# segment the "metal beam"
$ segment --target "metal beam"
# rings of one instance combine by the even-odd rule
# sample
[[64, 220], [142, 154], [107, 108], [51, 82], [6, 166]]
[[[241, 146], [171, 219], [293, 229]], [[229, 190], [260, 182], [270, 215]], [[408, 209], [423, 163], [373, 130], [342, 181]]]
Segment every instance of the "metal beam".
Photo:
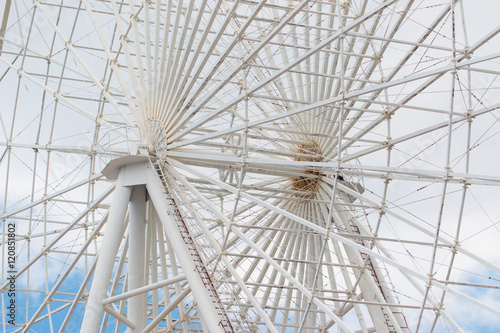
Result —
[[[127, 271], [128, 283], [129, 290], [136, 290], [145, 286], [145, 276], [146, 238], [146, 189], [144, 185], [138, 185], [133, 187], [129, 207], [129, 247]], [[128, 298], [128, 318], [137, 326], [131, 331], [136, 333], [140, 332], [145, 328], [147, 324], [146, 320], [147, 316], [147, 295], [141, 294], [137, 294]]]
[[162, 223], [166, 234], [175, 250], [178, 258], [197, 302], [198, 311], [207, 325], [209, 330], [213, 332], [223, 332], [222, 328], [220, 325], [221, 319], [208, 292], [196, 270], [195, 265], [187, 247], [182, 237], [175, 221], [169, 213], [172, 209], [168, 203], [158, 175], [152, 168], [146, 168], [147, 190]]
[[2, 23], [0, 29], [0, 56], [1, 56], [3, 48], [3, 43], [6, 30], [10, 11], [11, 4], [11, 0], [6, 0], [3, 14]]
[[81, 328], [82, 332], [98, 332], [101, 319], [104, 310], [102, 302], [106, 297], [114, 265], [117, 252], [122, 239], [123, 231], [123, 225], [131, 195], [132, 188], [123, 186], [124, 176], [124, 169], [121, 169], [117, 180], [112, 203], [109, 214], [108, 221], [106, 225], [105, 232], [97, 260], [97, 264], [91, 286]]
[[134, 296], [151, 291], [155, 289], [160, 288], [175, 283], [186, 280], [186, 275], [180, 275], [175, 277], [167, 279], [151, 284], [147, 285], [143, 287], [131, 290], [108, 298], [103, 301], [103, 304], [106, 305]]

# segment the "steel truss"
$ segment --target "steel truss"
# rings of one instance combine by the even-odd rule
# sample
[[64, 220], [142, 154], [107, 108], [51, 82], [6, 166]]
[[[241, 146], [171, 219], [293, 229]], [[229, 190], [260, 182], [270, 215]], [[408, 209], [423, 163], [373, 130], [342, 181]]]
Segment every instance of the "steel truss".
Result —
[[497, 198], [499, 194], [498, 158], [500, 29], [495, 22], [496, 3], [466, 1], [362, 0], [330, 1], [296, 0], [179, 0], [173, 1], [143, 0], [7, 0], [0, 5], [0, 155], [2, 240], [1, 323], [3, 332], [328, 332], [395, 332], [488, 331], [500, 326], [500, 257], [494, 247], [500, 236]]

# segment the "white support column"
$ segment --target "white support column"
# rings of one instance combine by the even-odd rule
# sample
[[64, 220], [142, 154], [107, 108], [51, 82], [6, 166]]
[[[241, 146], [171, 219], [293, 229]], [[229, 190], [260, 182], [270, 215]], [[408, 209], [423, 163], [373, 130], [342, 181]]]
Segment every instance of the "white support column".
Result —
[[170, 209], [168, 204], [157, 174], [152, 169], [148, 169], [147, 176], [147, 190], [165, 230], [168, 237], [173, 247], [185, 274], [197, 304], [198, 311], [207, 327], [204, 327], [205, 330], [211, 332], [223, 332], [222, 326], [220, 326], [221, 319], [208, 292], [196, 270], [195, 265], [186, 245], [183, 240], [178, 228], [175, 220], [168, 213]]
[[[128, 286], [129, 290], [135, 290], [145, 286], [145, 257], [146, 247], [145, 237], [146, 197], [146, 189], [144, 185], [138, 185], [133, 187], [129, 209], [129, 247], [127, 272], [128, 280]], [[127, 318], [135, 324], [135, 329], [128, 329], [127, 332], [141, 332], [146, 326], [146, 322], [147, 294], [143, 293], [129, 298], [128, 305]]]
[[132, 188], [123, 186], [123, 176], [124, 170], [122, 169], [119, 173], [107, 223], [105, 227], [105, 232], [97, 260], [96, 268], [89, 295], [81, 328], [81, 332], [98, 332], [101, 319], [104, 310], [102, 302], [106, 297], [109, 286], [115, 259], [118, 249], [122, 239], [123, 225], [127, 210], [128, 203], [130, 199]]

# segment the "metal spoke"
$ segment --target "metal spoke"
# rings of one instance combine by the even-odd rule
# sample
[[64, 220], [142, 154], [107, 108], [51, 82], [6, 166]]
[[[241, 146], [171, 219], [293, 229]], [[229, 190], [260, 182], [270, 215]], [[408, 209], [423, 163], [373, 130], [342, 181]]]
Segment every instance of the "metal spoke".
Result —
[[0, 219], [2, 223], [0, 301], [0, 329], [4, 332], [265, 332], [489, 332], [500, 326], [500, 255], [492, 250], [500, 235], [498, 143], [500, 130], [499, 28], [495, 15], [500, 8], [494, 1], [370, 0], [229, 0], [85, 0], [78, 2], [58, 0], [6, 0], [0, 7], [0, 137]]

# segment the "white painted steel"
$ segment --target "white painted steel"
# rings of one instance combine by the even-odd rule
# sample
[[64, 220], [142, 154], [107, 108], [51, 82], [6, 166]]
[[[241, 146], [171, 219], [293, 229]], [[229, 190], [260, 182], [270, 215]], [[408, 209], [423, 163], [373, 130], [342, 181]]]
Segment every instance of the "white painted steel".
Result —
[[[133, 187], [131, 195], [129, 211], [129, 229], [128, 227], [129, 251], [127, 268], [128, 290], [136, 290], [145, 286], [145, 278], [146, 238], [146, 189], [144, 185], [138, 185]], [[146, 327], [147, 315], [147, 295], [143, 294], [130, 297], [128, 303], [128, 317], [135, 327], [131, 332], [140, 332]]]
[[106, 233], [99, 254], [86, 306], [81, 329], [89, 332], [98, 331], [101, 323], [101, 319], [103, 312], [103, 306], [102, 301], [106, 298], [114, 264], [118, 249], [122, 240], [124, 229], [124, 223], [132, 191], [131, 187], [122, 186], [124, 170], [119, 174], [113, 196], [112, 207], [106, 225]]
[[220, 324], [221, 319], [219, 314], [215, 308], [212, 300], [201, 278], [196, 271], [195, 264], [187, 246], [184, 242], [180, 232], [174, 219], [171, 214], [172, 209], [161, 186], [161, 182], [158, 176], [152, 168], [145, 169], [147, 181], [146, 186], [150, 197], [160, 220], [163, 225], [166, 235], [175, 250], [175, 253], [185, 274], [197, 303], [197, 308], [200, 315], [207, 326], [207, 329], [212, 332], [223, 332], [222, 328]]
[[[147, 0], [110, 1], [8, 0], [0, 6], [0, 218], [2, 222], [2, 255], [0, 329], [4, 332], [196, 332], [207, 331], [244, 332], [490, 332], [500, 326], [500, 257], [494, 246], [500, 237], [499, 182], [500, 85], [498, 3], [492, 0], [356, 0], [334, 1], [294, 0]], [[10, 326], [8, 307], [13, 298], [17, 306], [16, 322]], [[9, 289], [15, 278], [16, 296]]]
[[161, 287], [185, 280], [187, 278], [184, 276], [177, 276], [177, 277], [157, 282], [153, 284], [125, 292], [119, 295], [108, 298], [103, 301], [103, 304], [106, 305], [116, 302], [129, 297], [138, 295], [152, 290]]

